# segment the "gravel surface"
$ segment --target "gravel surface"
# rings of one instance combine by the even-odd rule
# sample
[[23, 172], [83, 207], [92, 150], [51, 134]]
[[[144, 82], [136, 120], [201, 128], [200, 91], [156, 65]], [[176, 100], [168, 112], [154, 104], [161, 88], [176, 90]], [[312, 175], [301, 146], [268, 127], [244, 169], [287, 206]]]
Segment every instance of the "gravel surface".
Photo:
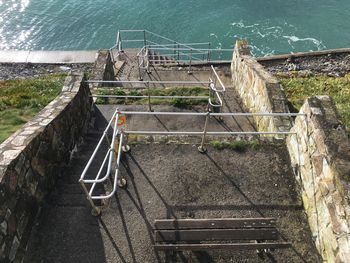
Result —
[[43, 64], [21, 63], [0, 63], [0, 80], [21, 79], [29, 79], [38, 77], [44, 75], [58, 73], [67, 73], [71, 71], [77, 71], [90, 72], [93, 66], [93, 63], [85, 64]]
[[293, 72], [297, 71], [299, 76], [312, 74], [319, 75], [319, 74], [337, 77], [341, 77], [349, 73], [350, 73], [350, 54], [329, 54], [331, 55], [314, 56], [302, 57], [283, 60], [273, 61], [259, 61], [269, 72], [273, 74], [280, 73], [284, 73], [292, 75], [292, 71]]
[[[128, 189], [120, 189], [105, 208], [100, 218], [95, 218], [89, 215], [89, 208], [77, 182], [80, 174], [99, 136], [95, 136], [93, 142], [89, 140], [77, 154], [77, 158], [64, 176], [65, 184], [59, 184], [61, 191], [56, 197], [49, 198], [50, 203], [43, 208], [41, 216], [32, 234], [25, 262], [99, 262], [103, 263], [122, 262], [144, 263], [179, 262], [284, 262], [321, 262], [313, 243], [301, 200], [297, 193], [294, 176], [288, 164], [288, 153], [283, 145], [266, 145], [258, 150], [251, 150], [241, 153], [230, 150], [217, 150], [209, 147], [207, 154], [200, 154], [194, 145], [160, 144], [134, 145], [130, 153], [125, 155], [122, 159], [120, 176], [125, 177], [128, 182]], [[168, 253], [153, 251], [154, 240], [153, 225], [155, 219], [176, 218], [220, 218], [222, 217], [242, 218], [247, 217], [277, 217], [277, 228], [280, 234], [280, 240], [292, 241], [292, 247], [288, 249], [279, 249], [264, 258], [258, 257], [255, 252], [250, 250], [234, 251], [209, 251], [176, 253], [172, 255]]]

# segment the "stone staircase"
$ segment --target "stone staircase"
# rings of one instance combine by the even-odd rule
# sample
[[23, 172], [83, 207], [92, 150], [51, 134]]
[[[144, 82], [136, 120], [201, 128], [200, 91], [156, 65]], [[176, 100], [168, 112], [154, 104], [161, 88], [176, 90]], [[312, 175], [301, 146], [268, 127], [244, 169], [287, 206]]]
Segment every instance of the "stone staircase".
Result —
[[150, 49], [149, 51], [148, 58], [151, 62], [151, 64], [156, 65], [163, 65], [172, 63], [176, 63], [176, 59], [175, 59], [171, 57], [161, 55], [159, 52], [156, 52]]
[[[98, 218], [91, 216], [89, 205], [78, 181], [81, 173], [90, 157], [101, 135], [98, 130], [94, 130], [88, 133], [83, 144], [74, 155], [70, 163], [62, 177], [58, 179], [56, 188], [48, 197], [42, 209], [36, 225], [32, 231], [27, 251], [24, 262], [100, 262], [104, 258], [100, 232]], [[97, 161], [93, 163], [89, 172], [90, 178], [97, 172], [100, 167], [99, 163], [102, 161], [102, 155], [97, 155]], [[103, 189], [97, 185], [95, 190], [102, 194]]]

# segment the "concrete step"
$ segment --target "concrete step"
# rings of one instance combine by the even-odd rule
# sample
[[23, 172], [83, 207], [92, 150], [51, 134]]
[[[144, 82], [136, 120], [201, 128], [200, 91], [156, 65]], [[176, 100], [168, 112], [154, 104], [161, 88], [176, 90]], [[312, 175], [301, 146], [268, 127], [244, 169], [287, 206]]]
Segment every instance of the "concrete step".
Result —
[[90, 207], [86, 206], [79, 207], [45, 206], [39, 220], [39, 224], [36, 225], [33, 230], [24, 262], [26, 263], [37, 262], [63, 262], [67, 263], [80, 262], [105, 262], [105, 257], [103, 244], [99, 224], [98, 218], [91, 216]]
[[88, 205], [86, 198], [84, 194], [67, 194], [57, 193], [55, 194], [51, 194], [47, 200], [47, 203], [52, 206], [61, 206], [80, 207], [78, 206], [84, 207]]
[[79, 183], [68, 184], [66, 183], [60, 179], [57, 183], [56, 191], [60, 193], [73, 194], [83, 194], [83, 191]]

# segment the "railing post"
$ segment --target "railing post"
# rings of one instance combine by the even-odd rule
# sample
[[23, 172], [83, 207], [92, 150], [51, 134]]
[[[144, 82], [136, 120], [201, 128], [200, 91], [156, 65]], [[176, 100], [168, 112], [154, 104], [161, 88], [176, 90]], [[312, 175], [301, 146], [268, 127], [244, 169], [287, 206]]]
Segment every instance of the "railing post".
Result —
[[152, 111], [151, 101], [151, 97], [149, 83], [148, 81], [146, 82], [148, 94], [148, 101], [149, 111], [152, 112], [153, 110]]
[[188, 74], [189, 74], [193, 73], [191, 71], [192, 67], [191, 63], [192, 65], [192, 47], [190, 50], [190, 61]]
[[207, 61], [210, 62], [211, 49], [211, 45], [209, 42], [208, 48]]
[[122, 44], [122, 39], [121, 34], [120, 32], [119, 39], [119, 51], [122, 51], [122, 47], [123, 49]]
[[123, 139], [124, 137], [122, 148], [122, 150], [125, 154], [126, 153], [130, 151], [130, 146], [128, 144], [129, 139], [127, 134], [125, 134], [123, 127], [121, 130], [121, 134], [123, 134]]
[[207, 150], [204, 146], [206, 134], [207, 132], [207, 127], [210, 115], [210, 114], [209, 110], [206, 115], [204, 127], [202, 139], [201, 144], [198, 148], [198, 151], [201, 153], [205, 153]]
[[89, 194], [89, 192], [86, 187], [83, 181], [80, 181], [80, 183], [82, 187], [84, 192], [85, 192], [87, 199], [90, 204], [92, 208], [91, 210], [91, 214], [94, 216], [99, 216], [101, 213], [101, 209], [95, 205]]
[[149, 75], [151, 73], [150, 68], [149, 64], [150, 66], [149, 58], [149, 50], [147, 47], [146, 50], [145, 56], [147, 59], [146, 58], [147, 65], [147, 69], [146, 70]]
[[147, 30], [143, 30], [144, 36], [144, 46], [147, 46], [146, 31]]
[[142, 81], [143, 79], [143, 78], [141, 74], [140, 62], [140, 58], [138, 55], [137, 64], [138, 62], [138, 66], [139, 80]]
[[180, 51], [179, 53], [180, 46], [181, 45], [177, 44], [177, 59], [179, 62], [180, 58]]

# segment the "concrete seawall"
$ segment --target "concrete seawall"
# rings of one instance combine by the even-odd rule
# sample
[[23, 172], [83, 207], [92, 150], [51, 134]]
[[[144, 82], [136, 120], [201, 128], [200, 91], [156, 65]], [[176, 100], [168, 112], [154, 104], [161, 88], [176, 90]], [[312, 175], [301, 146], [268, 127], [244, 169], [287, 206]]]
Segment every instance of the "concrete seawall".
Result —
[[93, 50], [65, 51], [31, 51], [9, 50], [0, 50], [0, 63], [43, 63], [54, 64], [77, 63], [94, 63], [96, 58], [97, 50]]

